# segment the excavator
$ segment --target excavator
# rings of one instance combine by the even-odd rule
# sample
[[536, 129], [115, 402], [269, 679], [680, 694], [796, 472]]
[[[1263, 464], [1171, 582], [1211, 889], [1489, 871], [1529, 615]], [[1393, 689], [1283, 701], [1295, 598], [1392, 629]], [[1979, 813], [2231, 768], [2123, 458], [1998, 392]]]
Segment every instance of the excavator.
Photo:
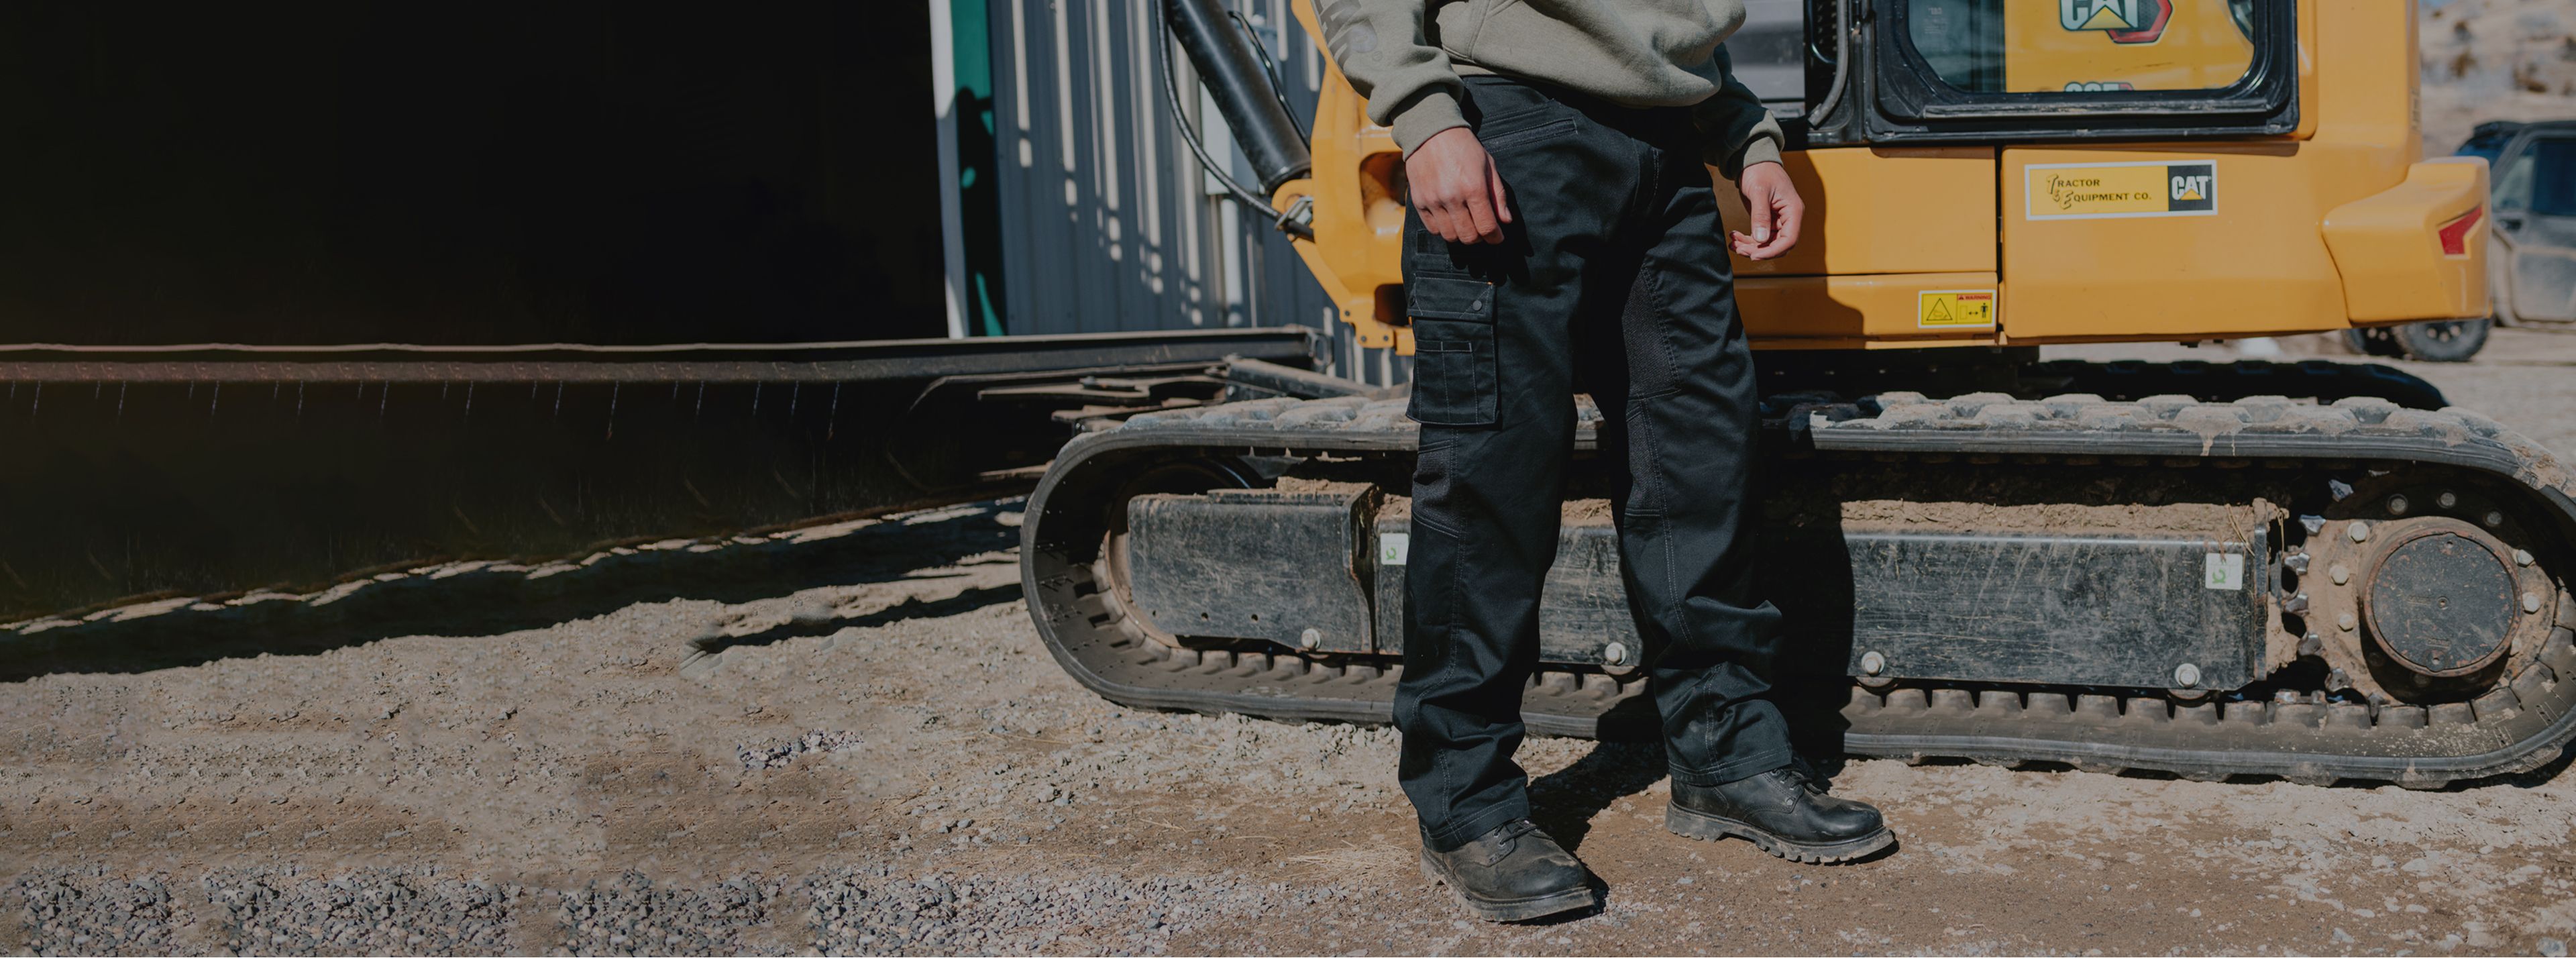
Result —
[[[1818, 0], [1790, 6], [1802, 31], [1774, 67], [1792, 77], [1786, 168], [1811, 207], [1804, 241], [1789, 256], [1732, 265], [1763, 385], [1761, 579], [1789, 628], [1778, 693], [1810, 744], [1854, 755], [2161, 772], [2201, 780], [2247, 775], [2434, 788], [2541, 768], [2576, 735], [2575, 476], [2543, 447], [2400, 370], [2338, 362], [2044, 361], [2048, 344], [2208, 342], [2488, 316], [2487, 165], [2477, 158], [2425, 158], [2418, 138], [2416, 3], [2309, 0]], [[1134, 707], [1384, 723], [1400, 675], [1414, 428], [1402, 392], [1304, 371], [1273, 372], [1266, 390], [1227, 401], [1086, 420], [1038, 481], [1022, 525], [1024, 584], [1035, 629], [1064, 668], [1097, 694]], [[1399, 267], [1406, 197], [1401, 151], [1330, 64], [1306, 127], [1251, 32], [1211, 0], [1157, 0], [1175, 76], [1185, 61], [1250, 165], [1207, 164], [1236, 197], [1279, 225], [1364, 346], [1411, 352]], [[1618, 737], [1653, 721], [1641, 670], [1657, 651], [1628, 611], [1591, 402], [1584, 401], [1558, 556], [1542, 595], [1540, 664], [1523, 701], [1533, 731]], [[1313, 2], [1294, 0], [1295, 20], [1323, 45]]]

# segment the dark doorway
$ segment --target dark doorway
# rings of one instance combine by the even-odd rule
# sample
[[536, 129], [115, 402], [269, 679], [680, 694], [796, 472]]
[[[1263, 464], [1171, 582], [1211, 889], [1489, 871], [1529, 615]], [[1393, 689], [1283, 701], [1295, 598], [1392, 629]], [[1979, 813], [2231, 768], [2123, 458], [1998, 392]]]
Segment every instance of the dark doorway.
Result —
[[928, 14], [922, 3], [781, 2], [727, 6], [555, 2], [532, 4], [103, 4], [52, 0], [0, 6], [0, 178], [11, 185], [0, 221], [0, 342], [343, 344], [795, 342], [935, 336], [945, 333]]

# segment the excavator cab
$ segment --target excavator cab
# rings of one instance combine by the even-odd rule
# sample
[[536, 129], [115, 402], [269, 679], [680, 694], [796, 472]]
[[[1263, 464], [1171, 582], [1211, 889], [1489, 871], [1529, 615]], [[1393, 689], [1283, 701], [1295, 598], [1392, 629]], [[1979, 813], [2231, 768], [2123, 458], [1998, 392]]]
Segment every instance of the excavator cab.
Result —
[[[2545, 449], [2402, 371], [2361, 363], [2043, 362], [2042, 343], [2193, 342], [2486, 316], [2486, 161], [2422, 157], [2416, 121], [2416, 4], [2309, 0], [1760, 0], [1731, 47], [1743, 77], [1784, 121], [1787, 169], [1810, 206], [1804, 240], [1779, 260], [1736, 263], [1738, 298], [1762, 377], [1760, 580], [1789, 631], [1777, 698], [1818, 746], [1860, 754], [2156, 770], [2199, 779], [2251, 774], [2433, 786], [2538, 768], [2576, 737], [2575, 474]], [[1093, 690], [1129, 705], [1384, 722], [1400, 672], [1416, 432], [1401, 392], [1317, 377], [1284, 394], [1141, 415], [1082, 434], [1061, 451], [1027, 506], [1022, 563], [1033, 622], [1060, 662]], [[1208, 0], [1159, 0], [1173, 31], [1262, 176], [1260, 194], [1365, 346], [1410, 352], [1400, 273], [1406, 190], [1398, 148], [1339, 74], [1329, 72], [1303, 138]], [[1531, 729], [1550, 734], [1615, 735], [1653, 722], [1642, 673], [1660, 638], [1627, 611], [1612, 463], [1596, 454], [1599, 411], [1582, 396], [1559, 547], [1541, 599], [1539, 668], [1522, 700]], [[1321, 40], [1311, 1], [1293, 10]]]

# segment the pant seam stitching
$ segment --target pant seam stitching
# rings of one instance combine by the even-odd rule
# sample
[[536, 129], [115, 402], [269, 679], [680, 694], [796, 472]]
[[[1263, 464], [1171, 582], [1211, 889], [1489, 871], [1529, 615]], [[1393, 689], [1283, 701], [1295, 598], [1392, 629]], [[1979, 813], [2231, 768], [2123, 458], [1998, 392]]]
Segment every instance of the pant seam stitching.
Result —
[[[1791, 752], [1774, 747], [1755, 754], [1735, 757], [1704, 768], [1692, 768], [1680, 765], [1668, 765], [1668, 772], [1672, 777], [1687, 784], [1702, 786], [1724, 784], [1790, 764]], [[1735, 774], [1745, 767], [1765, 762], [1771, 763], [1748, 774]]]

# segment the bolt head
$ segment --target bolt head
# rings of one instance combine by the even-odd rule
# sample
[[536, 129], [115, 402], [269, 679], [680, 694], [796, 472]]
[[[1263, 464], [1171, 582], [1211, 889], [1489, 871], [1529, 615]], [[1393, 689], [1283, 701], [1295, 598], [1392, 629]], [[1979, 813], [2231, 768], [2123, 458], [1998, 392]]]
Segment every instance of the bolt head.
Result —
[[1624, 643], [1613, 642], [1604, 647], [1603, 658], [1606, 663], [1612, 665], [1622, 665], [1628, 660], [1628, 650]]
[[2436, 501], [2441, 508], [2447, 509], [2455, 507], [2458, 503], [2458, 498], [2453, 492], [2445, 491], [2438, 495]]
[[2529, 551], [2517, 549], [2514, 554], [2514, 559], [2517, 565], [2527, 567], [2531, 565], [2535, 562], [2535, 558]]
[[2528, 614], [2536, 614], [2542, 610], [2542, 597], [2535, 591], [2525, 591], [2520, 598], [2523, 610]]
[[1875, 651], [1868, 651], [1861, 658], [1860, 666], [1864, 674], [1871, 675], [1877, 675], [1883, 672], [1886, 664], [1884, 656], [1880, 653]]
[[2200, 669], [2193, 663], [2183, 663], [2174, 670], [2174, 680], [2178, 688], [2192, 688], [2197, 686], [2201, 679]]
[[2402, 495], [2390, 495], [2386, 501], [2387, 511], [2392, 515], [2403, 516], [2409, 509], [2410, 505], [2406, 497]]
[[2351, 576], [2351, 572], [2348, 567], [2340, 563], [2336, 563], [2330, 567], [2329, 574], [2331, 581], [2337, 585], [2345, 585], [2349, 583]]
[[2356, 520], [2348, 524], [2347, 531], [2349, 538], [2356, 543], [2366, 542], [2371, 530], [2366, 522]]
[[1317, 648], [1320, 644], [1322, 636], [1319, 630], [1311, 627], [1304, 630], [1300, 636], [1300, 643], [1301, 647], [1309, 649]]
[[2337, 624], [2340, 630], [2348, 632], [2353, 631], [2357, 628], [2357, 618], [2351, 613], [2343, 613], [2338, 617]]
[[2491, 528], [2500, 527], [2504, 522], [2504, 515], [2499, 511], [2489, 511], [2483, 518], [2484, 524]]

